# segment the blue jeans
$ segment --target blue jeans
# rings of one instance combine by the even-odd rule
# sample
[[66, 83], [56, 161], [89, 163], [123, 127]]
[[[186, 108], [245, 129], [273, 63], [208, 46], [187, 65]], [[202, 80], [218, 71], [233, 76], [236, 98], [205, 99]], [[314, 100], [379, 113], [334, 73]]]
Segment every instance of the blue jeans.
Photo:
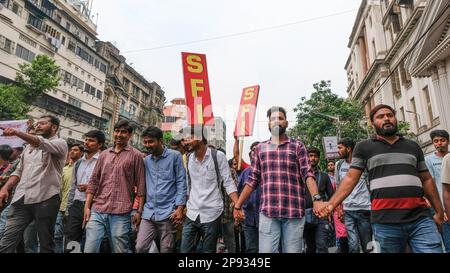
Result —
[[303, 244], [303, 235], [305, 223], [305, 218], [297, 219], [271, 218], [267, 217], [260, 212], [259, 231], [259, 253], [278, 253], [280, 250], [279, 246], [281, 241], [283, 253], [301, 253]]
[[442, 236], [445, 249], [446, 254], [447, 253], [450, 253], [450, 226], [449, 222], [445, 222], [443, 225], [442, 232]]
[[230, 221], [232, 222], [222, 223], [222, 232], [224, 240], [225, 245], [228, 253], [236, 253], [236, 242], [234, 225], [234, 221]]
[[108, 214], [96, 212], [95, 210], [91, 210], [91, 215], [86, 227], [86, 240], [84, 248], [84, 253], [99, 253], [101, 244], [105, 234], [108, 234], [109, 242], [112, 253], [128, 253], [130, 248], [129, 241], [129, 236], [131, 229], [131, 218], [130, 213], [120, 214]]
[[64, 251], [64, 226], [63, 222], [64, 216], [64, 212], [59, 211], [57, 217], [55, 227], [54, 242], [55, 240], [55, 253], [63, 253]]
[[10, 209], [11, 205], [9, 205], [1, 212], [0, 219], [0, 239], [2, 238], [5, 231], [7, 221], [7, 217], [9, 209]]
[[431, 217], [422, 217], [410, 223], [400, 224], [373, 224], [373, 227], [375, 239], [380, 245], [381, 253], [401, 253], [405, 251], [407, 244], [413, 253], [443, 253], [442, 247], [441, 238], [435, 223]]
[[259, 231], [257, 226], [254, 226], [244, 225], [244, 229], [246, 248], [245, 253], [258, 253], [258, 249], [259, 249], [258, 245], [259, 241]]
[[344, 218], [345, 226], [347, 231], [347, 235], [349, 248], [349, 253], [360, 253], [361, 247], [363, 252], [366, 253], [370, 251], [367, 249], [368, 243], [372, 241], [372, 229], [370, 219], [370, 211], [364, 210], [357, 211], [344, 211]]
[[208, 223], [200, 223], [199, 218], [195, 221], [193, 221], [187, 217], [186, 217], [183, 228], [181, 245], [180, 249], [181, 253], [191, 253], [195, 252], [198, 235], [202, 235], [202, 251], [205, 253], [216, 253], [218, 235], [221, 224], [221, 216], [212, 222]]

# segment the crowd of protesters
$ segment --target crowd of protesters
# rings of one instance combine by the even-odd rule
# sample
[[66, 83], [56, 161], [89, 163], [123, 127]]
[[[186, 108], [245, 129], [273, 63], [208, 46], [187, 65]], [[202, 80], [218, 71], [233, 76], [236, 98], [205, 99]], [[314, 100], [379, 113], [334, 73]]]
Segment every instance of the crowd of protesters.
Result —
[[162, 129], [150, 126], [142, 134], [144, 150], [140, 151], [129, 144], [133, 134], [132, 123], [122, 120], [114, 125], [113, 147], [105, 147], [105, 134], [96, 130], [84, 134], [84, 145], [71, 145], [57, 136], [60, 120], [50, 115], [43, 116], [25, 132], [0, 127], [3, 136], [18, 137], [26, 143], [23, 147], [0, 146], [0, 253], [40, 252], [127, 253], [212, 253], [219, 252], [238, 253], [327, 253], [332, 245], [338, 253], [402, 252], [429, 253], [450, 252], [450, 225], [445, 210], [450, 213], [450, 172], [449, 135], [446, 130], [434, 130], [430, 136], [436, 151], [425, 158], [420, 145], [399, 135], [395, 110], [387, 105], [378, 105], [369, 114], [376, 133], [372, 138], [360, 142], [346, 137], [338, 141], [339, 161], [328, 161], [324, 170], [320, 170], [321, 151], [316, 147], [307, 147], [299, 140], [288, 137], [286, 111], [280, 107], [272, 107], [267, 114], [271, 139], [251, 144], [249, 153], [250, 165], [243, 160], [236, 137], [232, 157], [227, 159], [226, 152], [209, 144], [201, 127], [190, 127], [183, 130], [181, 139], [164, 144]]

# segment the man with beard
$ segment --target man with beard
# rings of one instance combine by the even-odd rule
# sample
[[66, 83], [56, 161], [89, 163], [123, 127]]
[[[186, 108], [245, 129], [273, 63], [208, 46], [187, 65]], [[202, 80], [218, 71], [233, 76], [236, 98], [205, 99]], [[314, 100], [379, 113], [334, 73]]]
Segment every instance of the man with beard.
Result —
[[[306, 221], [304, 231], [304, 237], [307, 249], [306, 253], [328, 253], [328, 233], [330, 229], [330, 223], [328, 219], [320, 219], [314, 214], [312, 196], [308, 193], [305, 194], [305, 207]], [[330, 179], [327, 173], [320, 171], [319, 167], [320, 155], [320, 149], [311, 146], [308, 150], [308, 157], [316, 179], [318, 191], [321, 196], [321, 199], [325, 201], [330, 199], [334, 192]]]
[[[437, 187], [441, 201], [445, 200], [444, 199], [443, 194], [443, 185], [441, 179], [441, 171], [443, 159], [449, 152], [449, 133], [444, 130], [435, 130], [430, 133], [430, 136], [436, 150], [436, 152], [429, 155], [425, 157], [425, 161], [430, 172]], [[445, 215], [445, 221], [443, 225], [442, 234], [445, 250], [448, 253], [450, 253], [450, 224], [449, 226], [447, 215]]]
[[[350, 169], [340, 185], [337, 191], [330, 201], [323, 204], [318, 212], [321, 217], [328, 217], [331, 213], [346, 197], [350, 195], [357, 184], [364, 170], [368, 168], [371, 198], [372, 204], [371, 219], [375, 240], [379, 244], [383, 253], [395, 253], [404, 252], [407, 245], [415, 253], [442, 253], [441, 239], [438, 230], [444, 220], [444, 213], [436, 186], [426, 166], [423, 153], [419, 145], [398, 135], [398, 127], [394, 109], [387, 105], [378, 105], [370, 112], [370, 118], [376, 130], [376, 135], [371, 139], [358, 143], [355, 148]], [[424, 197], [428, 199], [435, 210], [434, 221]]]
[[[66, 211], [67, 221], [64, 232], [65, 238], [65, 245], [70, 242], [74, 241], [81, 244], [84, 230], [82, 228], [84, 209], [86, 198], [86, 193], [89, 181], [105, 142], [105, 137], [104, 133], [98, 130], [94, 130], [84, 134], [84, 148], [85, 154], [75, 165], [73, 173], [72, 181], [69, 193], [68, 202]], [[81, 250], [83, 250], [83, 245], [82, 243]], [[66, 247], [64, 251], [68, 251]]]
[[245, 216], [242, 210], [242, 206], [254, 190], [261, 186], [261, 205], [259, 219], [259, 253], [278, 253], [280, 244], [284, 253], [302, 253], [303, 232], [305, 223], [304, 199], [305, 191], [304, 187], [305, 181], [312, 196], [315, 210], [321, 202], [322, 197], [318, 191], [313, 170], [309, 162], [306, 147], [302, 142], [289, 138], [286, 134], [288, 123], [285, 109], [280, 107], [273, 107], [266, 112], [269, 120], [268, 128], [272, 135], [271, 139], [260, 144], [256, 147], [254, 159], [252, 166], [252, 171], [239, 199], [235, 204], [234, 215], [236, 221], [241, 221]]
[[181, 153], [177, 151], [165, 148], [163, 142], [163, 133], [158, 127], [149, 127], [143, 133], [144, 145], [150, 154], [144, 159], [147, 194], [145, 204], [140, 202], [138, 210], [143, 212], [141, 221], [139, 213], [134, 224], [140, 228], [137, 235], [136, 252], [141, 253], [148, 253], [151, 245], [152, 241], [158, 238], [159, 242], [160, 253], [170, 253], [174, 252], [175, 244], [176, 226], [182, 224], [183, 220], [183, 213], [186, 202], [186, 176], [183, 164]]
[[335, 175], [335, 162], [331, 160], [327, 162], [327, 172], [330, 177], [334, 177]]
[[0, 253], [13, 253], [20, 241], [25, 229], [34, 219], [40, 243], [40, 252], [47, 253], [54, 253], [54, 230], [61, 199], [60, 195], [62, 172], [67, 156], [68, 150], [66, 141], [56, 136], [60, 123], [59, 119], [53, 116], [43, 116], [38, 120], [34, 136], [11, 128], [0, 128], [5, 136], [17, 136], [29, 144], [25, 149], [16, 170], [11, 175], [6, 184], [0, 191], [0, 205], [4, 205], [9, 197], [8, 191], [17, 185], [11, 204], [8, 217], [8, 221], [4, 235], [0, 243]]
[[[84, 253], [98, 253], [105, 234], [108, 231], [110, 246], [113, 253], [128, 253], [130, 248], [129, 241], [129, 236], [131, 229], [131, 213], [133, 205], [133, 194], [135, 186], [138, 190], [137, 194], [140, 198], [140, 204], [145, 200], [145, 178], [143, 157], [141, 152], [128, 144], [132, 136], [133, 130], [132, 126], [128, 121], [122, 120], [114, 125], [114, 146], [101, 153], [98, 159], [87, 188], [87, 194], [84, 211], [83, 227], [86, 227], [86, 239]], [[142, 214], [142, 211], [137, 211], [136, 219]]]
[[[221, 225], [221, 220], [224, 209], [224, 195], [228, 193], [234, 204], [238, 198], [236, 186], [231, 176], [229, 166], [225, 154], [207, 146], [207, 141], [203, 132], [203, 128], [196, 128], [192, 127], [185, 139], [186, 147], [189, 153], [187, 160], [188, 196], [186, 217], [183, 228], [181, 246], [181, 253], [189, 253], [194, 252], [198, 235], [202, 236], [203, 253], [216, 253], [219, 230]], [[196, 132], [196, 129], [201, 129], [201, 132]]]
[[[341, 206], [336, 209], [338, 218], [342, 219], [343, 216], [346, 229], [350, 253], [360, 253], [361, 248], [364, 253], [370, 252], [367, 248], [370, 241], [372, 241], [372, 230], [370, 220], [370, 212], [371, 206], [369, 189], [367, 185], [368, 181], [367, 172], [364, 170], [357, 184], [350, 194], [343, 202], [343, 212]], [[336, 163], [335, 178], [336, 188], [339, 189], [340, 185], [350, 168], [352, 160], [352, 154], [356, 143], [351, 138], [343, 138], [338, 143], [338, 149], [341, 159]]]

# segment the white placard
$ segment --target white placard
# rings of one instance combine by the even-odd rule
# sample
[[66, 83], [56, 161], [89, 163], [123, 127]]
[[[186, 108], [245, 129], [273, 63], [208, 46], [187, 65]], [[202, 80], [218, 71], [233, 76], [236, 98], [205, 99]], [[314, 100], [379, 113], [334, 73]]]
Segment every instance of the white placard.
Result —
[[338, 138], [335, 136], [332, 136], [328, 137], [324, 137], [323, 140], [324, 148], [326, 156], [326, 159], [334, 159], [339, 158], [339, 155], [337, 146]]
[[[13, 121], [0, 121], [0, 127], [12, 128], [19, 131], [26, 132], [27, 128], [27, 124], [28, 120], [15, 120]], [[15, 136], [8, 137], [2, 136], [3, 132], [0, 128], [0, 145], [6, 145], [4, 144], [11, 146], [12, 148], [23, 147], [24, 141], [21, 139]]]

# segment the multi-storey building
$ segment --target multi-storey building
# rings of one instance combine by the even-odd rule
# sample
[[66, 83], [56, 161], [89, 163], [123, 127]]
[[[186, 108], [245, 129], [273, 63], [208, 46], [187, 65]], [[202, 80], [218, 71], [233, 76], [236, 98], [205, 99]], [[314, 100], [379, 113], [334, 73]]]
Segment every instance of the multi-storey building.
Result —
[[141, 135], [144, 129], [151, 125], [156, 126], [160, 126], [163, 119], [163, 108], [165, 101], [165, 93], [157, 83], [148, 81], [139, 73], [126, 63], [126, 58], [120, 54], [119, 49], [109, 42], [97, 42], [97, 52], [108, 61], [109, 69], [107, 73], [102, 116], [107, 122], [105, 127], [105, 131], [109, 142], [111, 142], [114, 123], [121, 119], [126, 119], [133, 122], [136, 129], [130, 144], [136, 147], [142, 147]]
[[180, 132], [183, 128], [187, 126], [187, 109], [186, 104], [184, 98], [176, 98], [171, 101], [171, 105], [166, 105], [163, 110], [164, 116], [164, 120], [162, 124], [161, 128], [163, 132], [170, 132], [174, 135]]
[[104, 120], [101, 113], [107, 68], [107, 61], [96, 52], [95, 42], [97, 38], [96, 25], [92, 22], [87, 1], [69, 0], [0, 0], [0, 81], [6, 83], [13, 82], [19, 65], [25, 62], [31, 62], [36, 55], [45, 54], [56, 60], [56, 64], [60, 67], [61, 84], [54, 90], [46, 94], [36, 102], [30, 115], [35, 118], [48, 113], [56, 114], [61, 120], [61, 127], [60, 136], [70, 141], [82, 141], [84, 133], [97, 128], [103, 128]]
[[429, 135], [431, 130], [439, 128], [446, 128], [441, 119], [442, 113], [450, 110], [438, 106], [439, 99], [436, 95], [435, 85], [430, 77], [415, 77], [419, 74], [413, 74], [408, 64], [415, 55], [410, 53], [417, 45], [417, 41], [422, 35], [423, 30], [419, 27], [424, 21], [424, 13], [431, 1], [421, 0], [363, 0], [358, 13], [348, 45], [351, 52], [345, 67], [349, 84], [347, 92], [349, 97], [360, 101], [368, 114], [373, 107], [380, 103], [392, 105], [397, 111], [399, 120], [408, 122], [411, 126], [411, 130], [416, 136], [426, 154], [434, 150]]

